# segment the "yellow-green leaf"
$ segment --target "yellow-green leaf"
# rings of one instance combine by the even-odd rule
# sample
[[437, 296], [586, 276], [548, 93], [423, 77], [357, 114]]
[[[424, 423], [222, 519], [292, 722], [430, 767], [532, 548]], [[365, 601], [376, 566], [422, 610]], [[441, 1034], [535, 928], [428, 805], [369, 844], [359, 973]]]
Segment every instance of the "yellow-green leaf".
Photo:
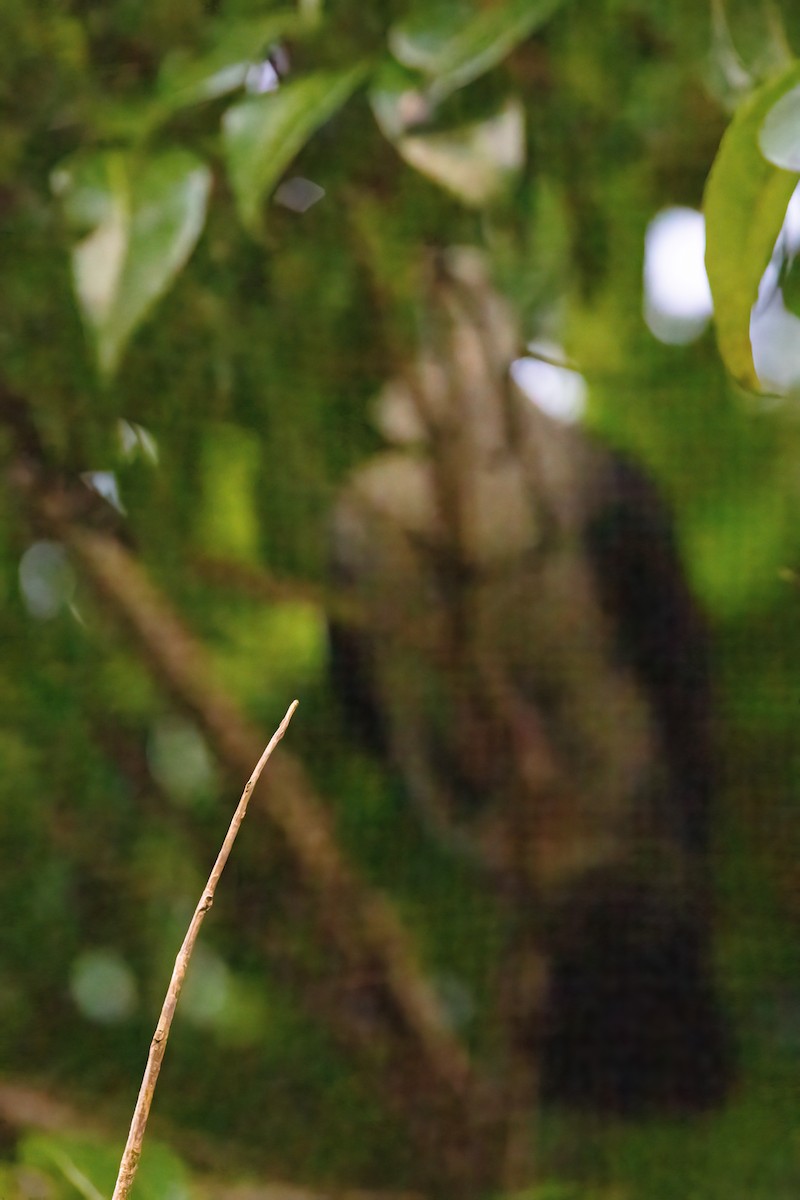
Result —
[[755, 369], [750, 338], [750, 314], [757, 297], [759, 284], [777, 240], [790, 198], [800, 177], [797, 170], [787, 170], [766, 158], [765, 149], [770, 153], [773, 140], [778, 147], [773, 156], [786, 153], [786, 128], [780, 117], [779, 103], [800, 84], [800, 64], [795, 64], [762, 86], [741, 105], [722, 140], [705, 188], [704, 207], [706, 222], [706, 265], [713, 298], [718, 345], [727, 369], [744, 386], [757, 390], [760, 385]]

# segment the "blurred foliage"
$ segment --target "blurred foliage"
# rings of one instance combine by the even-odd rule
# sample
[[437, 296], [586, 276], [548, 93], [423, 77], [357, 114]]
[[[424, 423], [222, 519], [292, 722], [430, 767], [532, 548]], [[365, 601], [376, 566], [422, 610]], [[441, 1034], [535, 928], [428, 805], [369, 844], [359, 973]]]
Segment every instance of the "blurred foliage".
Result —
[[[112, 1192], [118, 1164], [112, 1150], [100, 1142], [68, 1135], [31, 1135], [21, 1143], [19, 1155], [21, 1165], [16, 1172], [9, 1172], [10, 1188], [14, 1187], [15, 1177], [19, 1191], [9, 1190], [9, 1197], [32, 1195], [34, 1190], [48, 1200], [73, 1200], [77, 1195], [85, 1200], [95, 1200]], [[137, 1174], [136, 1193], [140, 1200], [189, 1200], [190, 1192], [186, 1170], [175, 1154], [162, 1145], [148, 1145]]]
[[[541, 1133], [545, 1197], [789, 1199], [800, 1186], [796, 1065], [800, 1028], [797, 946], [800, 822], [793, 800], [800, 645], [797, 586], [800, 437], [795, 394], [762, 398], [749, 336], [751, 312], [800, 170], [798, 104], [800, 9], [787, 3], [554, 0], [270, 4], [264, 0], [5, 0], [0, 9], [0, 226], [3, 248], [0, 330], [3, 385], [25, 397], [52, 459], [113, 498], [125, 536], [210, 650], [220, 675], [264, 728], [274, 725], [295, 692], [304, 702], [291, 734], [336, 815], [343, 843], [369, 877], [392, 892], [463, 1035], [480, 1043], [480, 1007], [503, 934], [465, 866], [426, 840], [390, 779], [350, 745], [325, 679], [324, 615], [316, 589], [325, 584], [327, 512], [340, 480], [377, 445], [371, 401], [396, 364], [412, 353], [419, 320], [419, 263], [427, 247], [479, 244], [522, 319], [524, 337], [554, 341], [589, 382], [588, 424], [647, 463], [674, 504], [690, 572], [715, 624], [719, 686], [721, 963], [744, 1050], [742, 1093], [727, 1112], [697, 1127], [596, 1128], [548, 1115]], [[40, 540], [11, 492], [0, 510], [0, 813], [4, 866], [0, 887], [0, 1052], [4, 1068], [99, 1099], [122, 1131], [169, 968], [240, 783], [219, 777], [196, 730], [160, 691], [55, 545]], [[262, 967], [262, 922], [280, 889], [266, 847], [245, 844], [227, 876], [195, 970], [206, 1002], [189, 1005], [172, 1038], [158, 1101], [163, 1127], [189, 1147], [191, 1128], [208, 1140], [200, 1159], [247, 1167], [313, 1180], [413, 1182], [414, 1163], [366, 1085]], [[642, 267], [646, 227], [663, 208], [699, 205], [721, 135], [725, 135], [707, 186], [708, 264], [722, 358], [747, 393], [726, 377], [710, 332], [683, 346], [658, 342], [643, 320]], [[54, 1181], [36, 1195], [73, 1196], [75, 1169], [107, 1186], [111, 1175], [91, 1150], [30, 1138], [18, 1161]], [[153, 1173], [136, 1195], [184, 1196], [179, 1168], [150, 1148]], [[794, 250], [779, 255], [787, 308], [797, 310]], [[0, 1191], [25, 1194], [9, 1165]]]

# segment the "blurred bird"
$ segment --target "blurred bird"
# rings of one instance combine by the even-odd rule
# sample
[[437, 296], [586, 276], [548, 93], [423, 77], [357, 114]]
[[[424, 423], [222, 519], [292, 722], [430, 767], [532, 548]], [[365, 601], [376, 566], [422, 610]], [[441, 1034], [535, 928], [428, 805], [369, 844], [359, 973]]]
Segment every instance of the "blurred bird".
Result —
[[669, 513], [646, 474], [578, 429], [548, 416], [514, 386], [508, 369], [519, 343], [508, 308], [490, 287], [482, 257], [463, 249], [440, 258], [431, 287], [427, 341], [417, 362], [384, 389], [379, 408], [380, 424], [396, 444], [355, 471], [338, 500], [332, 523], [333, 571], [337, 584], [358, 609], [358, 622], [331, 625], [331, 670], [352, 725], [372, 749], [393, 761], [429, 826], [459, 853], [469, 854], [513, 901], [546, 963], [544, 993], [528, 1015], [544, 1098], [624, 1114], [708, 1108], [723, 1099], [731, 1078], [731, 1047], [713, 983], [709, 873], [709, 825], [713, 783], [707, 634], [680, 562]]

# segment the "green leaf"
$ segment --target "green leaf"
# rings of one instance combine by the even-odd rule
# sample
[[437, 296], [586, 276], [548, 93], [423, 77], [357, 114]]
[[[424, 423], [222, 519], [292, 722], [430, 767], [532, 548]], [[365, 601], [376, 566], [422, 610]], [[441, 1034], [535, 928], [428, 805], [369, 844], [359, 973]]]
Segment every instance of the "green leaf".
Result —
[[521, 42], [549, 19], [565, 0], [512, 0], [479, 8], [465, 0], [441, 0], [437, 3], [422, 5], [390, 29], [388, 40], [390, 49], [398, 61], [408, 68], [421, 71], [431, 79], [429, 90], [432, 100], [437, 101], [495, 67]]
[[229, 174], [243, 225], [254, 235], [260, 233], [263, 201], [279, 181], [286, 168], [303, 147], [314, 131], [340, 108], [365, 77], [366, 67], [361, 64], [342, 72], [317, 72], [282, 85], [277, 92], [248, 99], [229, 108], [223, 119], [223, 139]]
[[483, 208], [504, 195], [523, 164], [525, 152], [524, 111], [516, 98], [512, 97], [474, 121], [465, 121], [443, 129], [413, 131], [416, 124], [423, 125], [430, 113], [425, 94], [416, 87], [417, 77], [390, 64], [380, 71], [370, 92], [370, 102], [378, 125], [403, 158], [416, 169], [455, 195], [470, 207]]
[[265, 58], [269, 49], [285, 37], [297, 38], [314, 30], [318, 23], [294, 10], [286, 9], [258, 18], [224, 23], [217, 27], [206, 51], [195, 56], [182, 49], [168, 54], [161, 65], [155, 87], [144, 96], [128, 97], [121, 101], [111, 100], [98, 111], [95, 118], [98, 128], [105, 137], [130, 141], [143, 141], [175, 114], [183, 109], [225, 96], [244, 87], [250, 70]]
[[85, 234], [75, 245], [72, 255], [73, 281], [82, 315], [92, 339], [100, 372], [107, 378], [113, 375], [130, 337], [188, 260], [203, 228], [211, 180], [210, 171], [202, 161], [185, 151], [175, 150], [144, 158], [121, 152], [100, 153], [60, 167], [53, 175], [53, 189], [61, 196], [68, 219]]
[[797, 170], [788, 171], [768, 160], [765, 153], [780, 157], [786, 152], [786, 127], [779, 103], [800, 85], [800, 64], [795, 65], [757, 90], [738, 110], [722, 141], [705, 188], [704, 209], [706, 220], [706, 265], [713, 298], [719, 349], [728, 371], [743, 385], [757, 391], [760, 385], [754, 366], [749, 330], [751, 309], [757, 298], [759, 284], [782, 226], [788, 202], [800, 177]]
[[506, 194], [523, 163], [525, 150], [524, 112], [518, 101], [511, 97], [497, 113], [483, 120], [441, 132], [405, 136], [396, 142], [397, 149], [406, 161], [471, 207], [486, 207]]
[[175, 53], [165, 60], [159, 73], [157, 88], [160, 100], [170, 111], [225, 95], [243, 86], [249, 69], [264, 57], [269, 47], [284, 37], [297, 36], [311, 27], [294, 8], [268, 14], [260, 18], [224, 23], [207, 53], [194, 58]]

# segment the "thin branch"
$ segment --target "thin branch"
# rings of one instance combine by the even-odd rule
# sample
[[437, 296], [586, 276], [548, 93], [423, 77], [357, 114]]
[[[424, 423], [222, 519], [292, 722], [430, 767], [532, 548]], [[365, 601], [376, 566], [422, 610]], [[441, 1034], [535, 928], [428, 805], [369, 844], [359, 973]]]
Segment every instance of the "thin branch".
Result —
[[140, 1159], [143, 1139], [152, 1101], [172, 1022], [189, 963], [204, 917], [213, 904], [216, 887], [226, 864], [246, 812], [252, 792], [272, 752], [284, 735], [298, 704], [296, 699], [291, 705], [260, 758], [245, 787], [202, 895], [196, 908], [177, 956], [163, 1006], [151, 1044], [148, 1059], [133, 1116], [127, 1141], [122, 1158], [112, 1200], [127, 1200]]

